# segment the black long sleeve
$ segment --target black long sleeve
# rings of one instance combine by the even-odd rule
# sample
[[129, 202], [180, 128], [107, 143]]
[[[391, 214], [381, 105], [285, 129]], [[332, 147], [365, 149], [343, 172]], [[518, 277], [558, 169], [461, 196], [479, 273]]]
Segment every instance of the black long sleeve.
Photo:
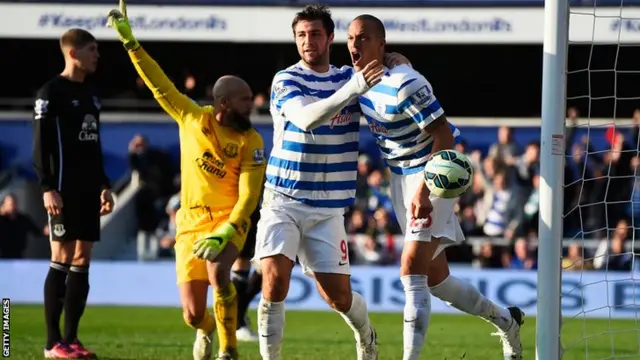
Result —
[[57, 119], [57, 115], [55, 109], [55, 101], [50, 94], [49, 87], [45, 86], [39, 91], [34, 104], [33, 120], [34, 118], [33, 133], [34, 137], [33, 150], [33, 160], [35, 169], [39, 178], [41, 188], [43, 192], [54, 190], [59, 190], [59, 182], [54, 169], [56, 160], [59, 156], [58, 142], [59, 137], [58, 130], [56, 123]]
[[33, 162], [39, 177], [42, 191], [55, 190], [65, 195], [81, 198], [80, 193], [84, 196], [97, 196], [102, 189], [110, 187], [109, 180], [105, 173], [103, 155], [100, 138], [100, 105], [99, 98], [90, 86], [82, 82], [75, 82], [58, 75], [48, 82], [39, 90], [34, 106], [34, 141]]

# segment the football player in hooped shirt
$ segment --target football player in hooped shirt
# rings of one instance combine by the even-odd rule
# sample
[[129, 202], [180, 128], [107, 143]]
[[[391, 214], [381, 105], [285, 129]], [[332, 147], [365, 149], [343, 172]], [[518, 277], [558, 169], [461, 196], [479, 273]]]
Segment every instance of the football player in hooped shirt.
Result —
[[[522, 359], [522, 347], [520, 339], [520, 327], [524, 315], [520, 309], [513, 307], [506, 309], [495, 304], [482, 295], [474, 286], [450, 274], [444, 248], [462, 241], [464, 237], [454, 211], [455, 199], [438, 198], [431, 195], [423, 179], [423, 169], [430, 155], [438, 151], [453, 148], [455, 138], [460, 132], [448, 122], [429, 82], [419, 73], [407, 65], [386, 69], [381, 82], [359, 97], [361, 110], [377, 140], [381, 153], [391, 170], [391, 194], [394, 208], [403, 232], [405, 241], [401, 262], [401, 279], [406, 297], [403, 338], [404, 348], [403, 360], [418, 360], [426, 338], [431, 308], [430, 298], [431, 294], [460, 310], [480, 317], [494, 324], [502, 341], [504, 359]], [[353, 20], [348, 30], [348, 45], [355, 71], [360, 71], [364, 65], [376, 59], [381, 62], [385, 53], [385, 31], [383, 23], [372, 15], [361, 15]]]

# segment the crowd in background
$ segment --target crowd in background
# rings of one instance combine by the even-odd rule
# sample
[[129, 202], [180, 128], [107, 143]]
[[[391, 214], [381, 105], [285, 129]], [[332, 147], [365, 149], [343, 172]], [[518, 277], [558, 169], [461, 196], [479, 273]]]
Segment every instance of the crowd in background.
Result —
[[[635, 175], [640, 159], [637, 153], [640, 109], [633, 114], [634, 126], [631, 130], [610, 128], [605, 135], [611, 150], [597, 151], [592, 149], [587, 136], [577, 137], [573, 133], [579, 117], [577, 109], [569, 108], [566, 141], [567, 154], [565, 170], [565, 235], [577, 241], [567, 248], [563, 265], [568, 269], [593, 269], [630, 270], [635, 256], [628, 249], [635, 232], [634, 222], [640, 214], [640, 187]], [[470, 147], [463, 134], [456, 144], [456, 150], [467, 155], [475, 170], [471, 188], [459, 199], [456, 209], [462, 229], [468, 238], [484, 239], [479, 243], [467, 243], [446, 250], [450, 261], [471, 263], [476, 267], [493, 268], [535, 269], [538, 232], [540, 143], [516, 144], [510, 127], [500, 127], [497, 141], [486, 154]], [[389, 171], [371, 156], [362, 153], [358, 161], [356, 201], [345, 217], [345, 226], [350, 236], [351, 261], [355, 264], [389, 265], [398, 263], [401, 246], [401, 231], [392, 207], [389, 186]], [[173, 257], [172, 247], [175, 241], [175, 215], [179, 207], [179, 172], [168, 153], [154, 147], [141, 135], [135, 135], [129, 145], [129, 169], [138, 173], [143, 186], [136, 200], [139, 229], [153, 245], [148, 249], [140, 249], [139, 253], [150, 252], [148, 259]], [[19, 257], [29, 234], [42, 235], [43, 231], [26, 217], [17, 213], [14, 198], [8, 196], [0, 209], [0, 254], [4, 257]], [[260, 92], [255, 97], [255, 112], [267, 113], [268, 98]], [[187, 76], [182, 90], [188, 93], [198, 90], [195, 78]], [[133, 91], [121, 97], [145, 97], [146, 90], [140, 80], [139, 92]], [[598, 247], [584, 248], [579, 245], [582, 239], [598, 240]]]

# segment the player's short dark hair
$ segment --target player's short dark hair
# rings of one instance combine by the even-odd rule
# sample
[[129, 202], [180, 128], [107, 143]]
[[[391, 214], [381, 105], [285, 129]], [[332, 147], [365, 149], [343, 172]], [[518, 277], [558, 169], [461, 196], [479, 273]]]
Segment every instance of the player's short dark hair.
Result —
[[335, 29], [335, 25], [333, 20], [329, 9], [326, 5], [320, 4], [312, 4], [306, 6], [303, 10], [297, 13], [296, 14], [292, 22], [292, 29], [295, 33], [295, 28], [297, 24], [301, 21], [316, 21], [318, 20], [322, 22], [323, 27], [328, 35], [333, 34]]
[[386, 39], [386, 32], [385, 27], [382, 21], [378, 18], [372, 15], [368, 14], [364, 14], [356, 17], [353, 21], [357, 20], [370, 22], [374, 27], [377, 36], [382, 39]]
[[89, 32], [83, 29], [74, 28], [67, 31], [61, 36], [60, 41], [60, 47], [63, 48], [70, 47], [76, 49], [82, 48], [86, 46], [91, 43], [96, 42], [96, 38]]

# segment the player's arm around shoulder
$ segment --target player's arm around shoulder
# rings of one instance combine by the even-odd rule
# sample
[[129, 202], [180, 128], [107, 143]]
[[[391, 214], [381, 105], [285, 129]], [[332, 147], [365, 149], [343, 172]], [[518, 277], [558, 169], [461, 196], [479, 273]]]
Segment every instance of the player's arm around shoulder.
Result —
[[251, 215], [257, 206], [261, 195], [266, 165], [266, 159], [264, 151], [264, 144], [261, 136], [254, 128], [247, 131], [241, 154], [240, 171], [238, 189], [239, 189], [238, 200], [233, 209], [229, 220], [236, 228], [244, 234], [248, 231], [249, 220]]
[[179, 123], [181, 123], [191, 118], [202, 118], [203, 109], [188, 97], [180, 92], [166, 75], [159, 65], [142, 47], [134, 36], [128, 20], [127, 9], [125, 0], [120, 0], [119, 9], [115, 9], [110, 12], [108, 16], [108, 25], [115, 29], [123, 45], [127, 51], [136, 70], [147, 86], [152, 92], [154, 97], [167, 113], [175, 120]]

